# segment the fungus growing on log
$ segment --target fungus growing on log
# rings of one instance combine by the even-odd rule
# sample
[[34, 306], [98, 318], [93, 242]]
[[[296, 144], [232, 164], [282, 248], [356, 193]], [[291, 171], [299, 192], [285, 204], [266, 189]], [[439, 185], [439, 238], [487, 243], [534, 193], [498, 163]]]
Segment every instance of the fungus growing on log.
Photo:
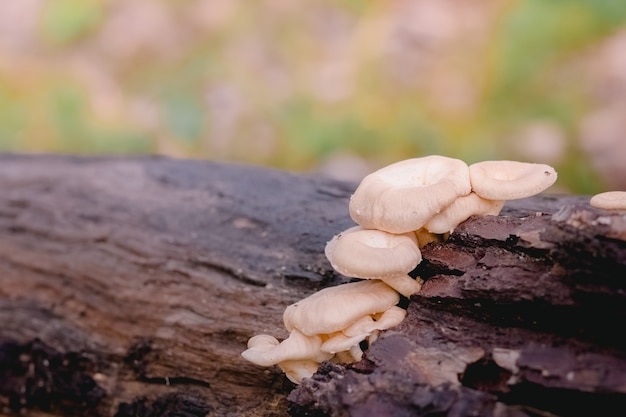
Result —
[[407, 298], [420, 291], [423, 280], [409, 275], [422, 260], [420, 248], [432, 241], [442, 241], [461, 223], [473, 215], [498, 215], [506, 200], [526, 197], [542, 192], [555, 182], [557, 175], [555, 169], [547, 165], [507, 161], [486, 161], [469, 166], [461, 160], [436, 155], [401, 161], [380, 169], [365, 177], [352, 195], [349, 205], [350, 216], [358, 224], [334, 236], [326, 245], [324, 252], [332, 267], [342, 275], [366, 280], [326, 288], [286, 308], [283, 316], [284, 324], [291, 335], [281, 343], [269, 336], [250, 339], [248, 350], [243, 353], [244, 358], [263, 366], [278, 364], [287, 374], [288, 378], [297, 383], [314, 372], [317, 366], [324, 360], [352, 362], [360, 359], [362, 354], [359, 344], [365, 340], [371, 342], [378, 332], [399, 325], [407, 311], [397, 306], [401, 294]]
[[311, 376], [321, 362], [332, 359], [337, 353], [351, 362], [359, 358], [361, 353], [359, 344], [373, 334], [399, 324], [406, 314], [405, 310], [396, 306], [400, 300], [400, 295], [381, 280], [365, 280], [326, 288], [302, 300], [287, 307], [283, 315], [285, 327], [290, 333], [289, 337], [281, 342], [269, 335], [257, 335], [248, 340], [248, 349], [241, 354], [247, 360], [261, 366], [278, 365], [292, 382], [299, 383], [302, 378]]

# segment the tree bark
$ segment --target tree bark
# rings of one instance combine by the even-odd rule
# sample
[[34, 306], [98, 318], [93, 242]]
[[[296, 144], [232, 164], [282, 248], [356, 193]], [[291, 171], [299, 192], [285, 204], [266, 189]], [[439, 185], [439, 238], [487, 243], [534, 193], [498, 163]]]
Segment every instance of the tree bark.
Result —
[[189, 416], [375, 415], [466, 415], [476, 409], [483, 415], [589, 415], [588, 410], [626, 410], [626, 345], [621, 330], [626, 313], [626, 215], [591, 208], [584, 196], [542, 196], [508, 203], [499, 217], [473, 217], [458, 227], [446, 242], [429, 244], [423, 251], [424, 262], [414, 271], [428, 282], [410, 301], [406, 320], [370, 346], [363, 361], [349, 366], [325, 364], [313, 378], [295, 388], [277, 368], [260, 368], [240, 358], [249, 337], [260, 332], [286, 338], [281, 315], [286, 306], [322, 288], [349, 281], [333, 271], [323, 254], [325, 244], [333, 235], [353, 225], [348, 215], [348, 199], [356, 184], [241, 165], [151, 157], [97, 158], [92, 157], [1, 155], [0, 164], [0, 414], [122, 416], [184, 415]]

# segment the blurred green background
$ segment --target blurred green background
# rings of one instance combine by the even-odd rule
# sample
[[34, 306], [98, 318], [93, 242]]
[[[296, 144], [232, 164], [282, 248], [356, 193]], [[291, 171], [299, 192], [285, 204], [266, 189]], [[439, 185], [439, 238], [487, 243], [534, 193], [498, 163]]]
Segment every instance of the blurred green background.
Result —
[[626, 8], [624, 0], [415, 0], [370, 2], [351, 0], [329, 1], [277, 0], [255, 1], [219, 0], [24, 0], [0, 2], [0, 152], [60, 152], [85, 154], [150, 153], [257, 164], [297, 171], [318, 171], [337, 178], [358, 179], [373, 169], [401, 159], [438, 153], [470, 162], [490, 159], [512, 159], [553, 164], [559, 172], [558, 189], [564, 192], [587, 193], [626, 188]]

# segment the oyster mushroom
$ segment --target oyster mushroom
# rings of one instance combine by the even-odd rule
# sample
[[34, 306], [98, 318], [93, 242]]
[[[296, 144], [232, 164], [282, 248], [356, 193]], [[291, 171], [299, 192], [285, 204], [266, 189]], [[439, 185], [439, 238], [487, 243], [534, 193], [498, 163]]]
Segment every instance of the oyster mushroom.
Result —
[[392, 233], [401, 234], [418, 230], [433, 216], [452, 203], [458, 197], [469, 194], [471, 190], [468, 167], [466, 163], [457, 159], [435, 155], [419, 158], [409, 159], [386, 166], [370, 174], [363, 179], [352, 196], [349, 205], [350, 216], [358, 224], [367, 229], [376, 229]]
[[607, 191], [609, 192], [600, 193], [595, 195], [591, 198], [589, 203], [594, 207], [599, 208], [613, 210], [626, 210], [626, 191]]
[[393, 289], [383, 282], [378, 280], [367, 280], [348, 283], [323, 289], [312, 295], [287, 307], [283, 314], [283, 321], [288, 332], [296, 329], [306, 335], [312, 336], [317, 335], [328, 335], [346, 328], [363, 317], [374, 314], [384, 312], [397, 304], [400, 299], [399, 294]]
[[476, 163], [469, 166], [469, 170], [472, 190], [480, 197], [491, 200], [510, 200], [528, 197], [540, 193], [553, 185], [557, 178], [557, 174], [553, 167], [545, 164], [528, 163], [515, 161], [499, 160], [501, 161], [485, 161]]
[[408, 274], [420, 263], [422, 259], [415, 233], [394, 234], [379, 230], [369, 230], [356, 225], [333, 237], [327, 244], [325, 248], [325, 253], [333, 268], [338, 272], [346, 276], [364, 279], [377, 279], [381, 280], [404, 296], [408, 296], [420, 290], [422, 281], [411, 278]]

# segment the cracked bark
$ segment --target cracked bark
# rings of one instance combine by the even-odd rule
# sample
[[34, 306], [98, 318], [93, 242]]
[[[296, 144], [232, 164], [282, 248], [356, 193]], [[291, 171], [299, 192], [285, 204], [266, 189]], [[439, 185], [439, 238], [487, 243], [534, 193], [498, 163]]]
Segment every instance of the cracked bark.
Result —
[[348, 281], [334, 273], [323, 254], [325, 242], [351, 225], [346, 204], [355, 185], [254, 167], [149, 157], [125, 158], [95, 158], [0, 155], [0, 329], [0, 414], [125, 416], [176, 415], [280, 416], [285, 415], [467, 415], [475, 411], [481, 415], [610, 415], [626, 409], [626, 346], [620, 329], [626, 314], [626, 218], [623, 213], [592, 209], [584, 196], [542, 196], [508, 203], [499, 217], [475, 217], [462, 224], [445, 243], [428, 245], [416, 273], [428, 280], [422, 292], [412, 298], [407, 319], [397, 328], [383, 333], [361, 362], [347, 366], [325, 364], [316, 376], [295, 389], [276, 368], [259, 368], [239, 357], [249, 337], [260, 332], [286, 338], [281, 316], [285, 307], [321, 288]]

